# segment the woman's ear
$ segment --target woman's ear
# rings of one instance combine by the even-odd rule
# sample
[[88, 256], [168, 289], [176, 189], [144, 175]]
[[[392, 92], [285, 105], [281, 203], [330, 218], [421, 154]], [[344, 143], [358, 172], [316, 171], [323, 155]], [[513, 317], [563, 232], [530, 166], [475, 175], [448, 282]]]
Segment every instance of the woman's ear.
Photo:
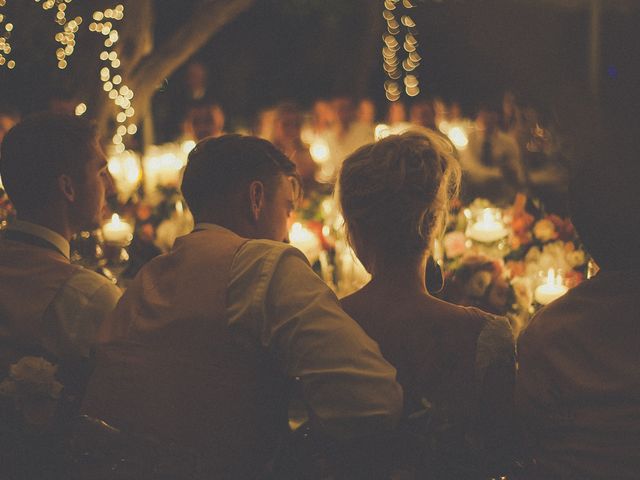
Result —
[[57, 178], [58, 187], [63, 196], [70, 202], [74, 202], [76, 197], [76, 191], [73, 179], [69, 175], [65, 174], [60, 174]]
[[257, 221], [260, 217], [260, 215], [264, 207], [265, 201], [265, 195], [264, 184], [260, 181], [255, 180], [251, 183], [249, 187], [249, 196], [251, 212], [251, 216], [253, 221]]

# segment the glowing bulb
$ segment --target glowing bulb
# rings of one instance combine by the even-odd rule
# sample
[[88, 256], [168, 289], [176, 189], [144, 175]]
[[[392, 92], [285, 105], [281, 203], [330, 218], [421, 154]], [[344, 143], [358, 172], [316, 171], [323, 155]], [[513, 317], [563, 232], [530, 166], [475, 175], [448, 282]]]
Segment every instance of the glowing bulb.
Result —
[[310, 149], [310, 153], [312, 157], [316, 163], [324, 163], [329, 159], [330, 155], [330, 151], [328, 143], [322, 139], [318, 139], [311, 144]]
[[455, 126], [449, 129], [448, 136], [452, 142], [458, 149], [462, 150], [466, 148], [469, 142], [467, 136], [465, 132], [460, 126]]
[[85, 103], [81, 103], [76, 106], [75, 111], [76, 116], [80, 116], [84, 114], [87, 110], [87, 107]]

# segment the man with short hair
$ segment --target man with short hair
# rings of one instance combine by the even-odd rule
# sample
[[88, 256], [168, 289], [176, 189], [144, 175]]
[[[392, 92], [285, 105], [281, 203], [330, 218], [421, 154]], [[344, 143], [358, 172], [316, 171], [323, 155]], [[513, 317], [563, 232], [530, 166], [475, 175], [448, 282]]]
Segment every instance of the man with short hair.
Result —
[[396, 372], [382, 357], [378, 347], [340, 307], [336, 297], [311, 268], [300, 251], [284, 243], [288, 237], [287, 220], [299, 195], [295, 165], [269, 142], [253, 137], [230, 135], [202, 140], [190, 153], [181, 188], [197, 222], [194, 232], [178, 239], [172, 251], [145, 264], [100, 332], [97, 364], [82, 411], [137, 433], [156, 435], [161, 441], [198, 454], [198, 470], [207, 472], [211, 478], [256, 478], [272, 457], [287, 428], [287, 396], [293, 380], [298, 380], [313, 426], [333, 438], [346, 439], [387, 431], [393, 427], [401, 411], [402, 392], [395, 380]]
[[[0, 378], [6, 376], [9, 365], [28, 353], [49, 356], [73, 369], [89, 357], [99, 323], [115, 306], [121, 294], [119, 289], [103, 276], [70, 263], [70, 238], [78, 231], [99, 228], [106, 196], [114, 192], [112, 182], [106, 168], [106, 159], [98, 143], [94, 127], [87, 121], [71, 115], [46, 113], [29, 117], [8, 131], [2, 143], [0, 153], [0, 172], [5, 189], [17, 212], [17, 221], [9, 225], [0, 235]], [[82, 380], [72, 375], [71, 384], [65, 384], [67, 393], [74, 393], [75, 388], [82, 389]]]

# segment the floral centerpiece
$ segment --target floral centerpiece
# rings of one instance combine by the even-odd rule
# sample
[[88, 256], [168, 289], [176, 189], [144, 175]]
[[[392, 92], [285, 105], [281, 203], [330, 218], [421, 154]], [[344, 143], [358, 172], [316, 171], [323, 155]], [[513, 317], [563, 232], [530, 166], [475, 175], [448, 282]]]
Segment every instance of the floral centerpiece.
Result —
[[52, 426], [64, 386], [56, 377], [58, 367], [41, 357], [26, 356], [10, 366], [8, 375], [0, 384], [0, 396], [10, 399], [19, 418], [19, 422], [28, 427], [35, 429], [46, 429]]
[[473, 211], [487, 211], [496, 209], [487, 201], [479, 198], [466, 208], [459, 204], [452, 212], [450, 224], [442, 242], [442, 262], [445, 273], [445, 288], [441, 296], [454, 303], [476, 306], [489, 312], [509, 316], [517, 332], [526, 323], [528, 314], [532, 313], [536, 305], [534, 291], [544, 280], [549, 272], [558, 273], [561, 282], [569, 288], [576, 286], [585, 278], [588, 259], [570, 221], [554, 214], [547, 214], [537, 202], [528, 202], [526, 196], [519, 194], [510, 208], [503, 211], [499, 216], [509, 234], [489, 245], [475, 241], [468, 236], [468, 226]]

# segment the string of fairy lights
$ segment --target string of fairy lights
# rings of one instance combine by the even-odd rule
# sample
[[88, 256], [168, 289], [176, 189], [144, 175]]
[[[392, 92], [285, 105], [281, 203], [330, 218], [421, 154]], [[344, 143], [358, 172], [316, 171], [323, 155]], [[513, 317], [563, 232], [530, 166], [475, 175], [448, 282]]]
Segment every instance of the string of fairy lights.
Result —
[[[37, 0], [33, 0], [40, 5], [44, 11], [53, 10], [57, 10], [54, 17], [54, 21], [62, 27], [62, 31], [57, 33], [54, 38], [60, 46], [56, 51], [56, 57], [58, 61], [58, 68], [63, 69], [67, 68], [67, 57], [73, 54], [76, 45], [75, 34], [78, 32], [79, 26], [82, 22], [82, 18], [78, 16], [69, 21], [66, 14], [67, 6], [72, 0]], [[12, 51], [10, 39], [14, 26], [11, 22], [7, 22], [4, 14], [0, 14], [0, 66], [6, 65], [7, 68], [12, 69], [16, 67], [16, 61], [7, 57]], [[6, 6], [6, 0], [0, 0], [0, 7]]]
[[[131, 103], [135, 93], [123, 82], [123, 78], [119, 71], [121, 62], [114, 48], [119, 39], [119, 35], [113, 23], [124, 19], [124, 5], [118, 5], [114, 8], [101, 11], [95, 11], [92, 16], [94, 21], [89, 25], [89, 30], [105, 36], [104, 45], [105, 49], [98, 56], [104, 66], [100, 70], [100, 79], [103, 83], [103, 89], [119, 110], [116, 115], [117, 129], [112, 139], [116, 152], [121, 153], [125, 150], [124, 139], [125, 135], [134, 135], [137, 131], [137, 126], [133, 123], [126, 124], [136, 113]], [[86, 105], [80, 103], [76, 108], [76, 114], [82, 115], [86, 110]]]
[[[422, 60], [417, 50], [418, 42], [416, 38], [418, 34], [415, 22], [408, 12], [415, 6], [411, 0], [384, 0], [383, 16], [387, 24], [387, 30], [383, 35], [383, 41], [384, 45], [382, 50], [383, 62], [383, 68], [388, 78], [384, 84], [386, 98], [392, 102], [399, 101], [403, 92], [410, 97], [415, 97], [420, 93], [419, 80], [415, 71], [419, 66]], [[404, 37], [400, 41], [398, 37], [404, 29]]]
[[[73, 0], [47, 0], [41, 4], [44, 10], [50, 10], [57, 6], [57, 11], [55, 16], [55, 20], [57, 24], [63, 27], [63, 31], [56, 34], [54, 38], [61, 45], [56, 51], [56, 57], [58, 60], [58, 69], [65, 69], [68, 65], [66, 58], [73, 54], [76, 42], [75, 35], [78, 31], [79, 27], [83, 20], [79, 15], [72, 20], [68, 21], [66, 16], [67, 4]], [[38, 4], [41, 0], [35, 0]]]
[[[8, 58], [7, 56], [11, 53], [12, 49], [10, 41], [11, 34], [13, 30], [13, 25], [11, 22], [7, 22], [4, 14], [0, 13], [0, 66], [5, 66], [9, 69], [15, 68], [15, 61]], [[6, 0], [0, 0], [0, 7], [4, 7], [6, 4]]]
[[[102, 63], [99, 73], [104, 91], [113, 102], [118, 109], [116, 116], [117, 128], [112, 140], [116, 152], [120, 153], [125, 150], [124, 139], [125, 135], [134, 135], [137, 131], [137, 126], [129, 120], [136, 114], [132, 104], [134, 92], [123, 82], [123, 78], [119, 70], [121, 62], [114, 48], [119, 39], [119, 34], [113, 23], [124, 20], [124, 6], [120, 4], [102, 11], [94, 11], [92, 15], [93, 20], [88, 27], [89, 31], [98, 33], [104, 36], [104, 49], [99, 53], [99, 58]], [[76, 44], [76, 35], [83, 20], [79, 15], [71, 20], [67, 19], [67, 7], [73, 0], [34, 0], [46, 11], [56, 9], [55, 22], [62, 27], [62, 31], [55, 34], [54, 40], [60, 45], [56, 52], [57, 65], [59, 69], [65, 69], [68, 64], [67, 58], [73, 54]], [[9, 69], [14, 69], [16, 65], [15, 60], [8, 58], [12, 50], [10, 39], [14, 27], [13, 23], [8, 22], [4, 14], [0, 13], [0, 67], [5, 66]], [[79, 103], [74, 110], [77, 116], [83, 115], [87, 110], [87, 104]], [[0, 0], [0, 7], [4, 7], [8, 0]]]

